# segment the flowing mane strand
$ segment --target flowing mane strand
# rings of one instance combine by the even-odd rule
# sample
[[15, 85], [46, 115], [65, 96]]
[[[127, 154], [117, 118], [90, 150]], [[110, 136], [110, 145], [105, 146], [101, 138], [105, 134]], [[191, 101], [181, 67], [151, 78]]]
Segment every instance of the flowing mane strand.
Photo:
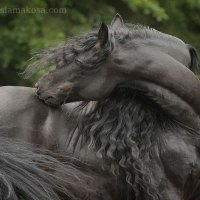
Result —
[[[155, 160], [161, 159], [157, 153], [157, 148], [161, 150], [166, 147], [162, 147], [160, 141], [163, 137], [166, 131], [177, 132], [180, 134], [185, 133], [184, 137], [192, 137], [197, 134], [195, 131], [189, 129], [183, 125], [178, 123], [174, 120], [163, 110], [155, 103], [151, 100], [147, 98], [143, 92], [130, 90], [131, 89], [118, 89], [118, 91], [114, 91], [112, 95], [105, 100], [100, 101], [93, 103], [93, 107], [91, 107], [91, 112], [88, 112], [80, 122], [79, 127], [79, 136], [82, 135], [86, 138], [82, 142], [83, 146], [88, 145], [88, 148], [96, 152], [97, 157], [102, 158], [105, 162], [109, 164], [111, 172], [122, 178], [120, 179], [125, 181], [125, 189], [123, 190], [130, 194], [132, 190], [131, 196], [127, 195], [127, 199], [134, 197], [137, 200], [142, 196], [150, 200], [156, 200], [160, 198], [160, 195], [154, 182], [152, 175], [152, 165]], [[84, 111], [87, 107], [84, 101], [82, 109], [79, 105], [80, 110]]]
[[188, 47], [191, 59], [190, 67], [191, 71], [195, 72], [193, 73], [198, 73], [200, 72], [199, 61], [199, 57], [197, 52], [195, 48], [194, 48], [190, 45], [188, 43], [187, 47]]
[[[91, 49], [96, 44], [98, 39], [97, 36], [97, 31], [94, 31], [78, 37], [74, 37], [65, 42], [55, 47], [45, 49], [40, 52], [35, 54], [27, 63], [27, 67], [21, 75], [25, 78], [29, 78], [36, 73], [41, 70], [49, 68], [53, 66], [60, 67], [64, 67], [68, 65], [74, 61], [78, 55], [82, 53]], [[123, 43], [123, 41], [140, 39], [145, 40], [149, 39], [152, 40], [160, 40], [164, 41], [170, 45], [174, 45], [179, 46], [186, 47], [186, 44], [181, 40], [177, 38], [167, 34], [162, 33], [152, 28], [140, 25], [127, 24], [128, 28], [120, 29], [120, 31], [115, 34], [115, 39]], [[85, 66], [85, 68], [90, 68], [101, 63], [102, 61], [106, 59], [110, 52], [110, 48], [105, 48], [101, 51], [92, 52], [95, 54], [88, 58], [84, 58], [81, 64]]]
[[127, 186], [133, 188], [135, 199], [138, 199], [141, 194], [141, 191], [150, 199], [154, 200], [159, 199], [159, 194], [156, 188], [150, 180], [151, 175], [150, 160], [155, 158], [155, 156], [152, 149], [153, 145], [152, 141], [155, 141], [155, 129], [158, 125], [158, 121], [170, 121], [164, 117], [167, 115], [160, 117], [160, 111], [154, 103], [148, 100], [145, 100], [146, 97], [141, 92], [124, 89], [113, 93], [107, 100], [97, 102], [93, 111], [88, 113], [80, 123], [79, 132], [85, 136], [86, 136], [86, 140], [83, 144], [85, 146], [87, 142], [88, 148], [95, 149], [97, 157], [102, 158], [110, 164], [112, 173], [125, 177], [125, 181], [128, 183]]
[[[42, 70], [45, 69], [49, 68], [53, 66], [60, 67], [65, 67], [71, 63], [75, 60], [77, 56], [83, 52], [90, 50], [97, 42], [97, 33], [95, 32], [91, 32], [79, 37], [76, 37], [72, 38], [66, 42], [65, 42], [61, 44], [56, 47], [43, 50], [40, 52], [34, 55], [27, 63], [28, 66], [22, 74], [23, 78], [29, 78], [33, 75]], [[104, 48], [99, 52], [93, 52], [93, 54], [90, 58], [90, 59], [85, 58], [81, 61], [85, 68], [89, 68], [93, 65], [97, 65], [108, 56], [109, 50], [108, 48]]]

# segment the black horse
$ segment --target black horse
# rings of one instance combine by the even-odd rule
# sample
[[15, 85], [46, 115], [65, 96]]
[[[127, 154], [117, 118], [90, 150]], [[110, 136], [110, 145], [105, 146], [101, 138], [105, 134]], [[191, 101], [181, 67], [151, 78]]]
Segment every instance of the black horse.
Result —
[[[35, 57], [35, 61], [25, 70], [25, 76], [29, 76], [41, 69], [55, 65], [57, 68], [44, 77], [36, 84], [38, 97], [46, 103], [54, 107], [50, 108], [36, 98], [34, 94], [34, 89], [18, 87], [1, 87], [0, 108], [1, 146], [3, 146], [0, 157], [4, 161], [0, 171], [3, 175], [0, 181], [3, 190], [8, 192], [0, 192], [2, 199], [17, 199], [21, 196], [26, 199], [81, 199], [84, 194], [84, 199], [129, 199], [196, 200], [200, 199], [199, 188], [199, 157], [200, 103], [200, 96], [198, 92], [200, 88], [200, 83], [192, 71], [197, 70], [197, 56], [195, 50], [177, 38], [159, 32], [153, 29], [140, 26], [126, 27], [121, 18], [118, 14], [109, 28], [104, 23], [98, 32], [94, 31], [79, 38], [75, 38], [71, 43], [62, 45], [42, 52]], [[8, 137], [18, 138], [44, 147], [52, 151], [47, 151], [12, 141]], [[70, 103], [74, 101], [83, 101], [78, 103]], [[69, 103], [59, 107], [62, 103]], [[37, 177], [40, 181], [38, 185]]]

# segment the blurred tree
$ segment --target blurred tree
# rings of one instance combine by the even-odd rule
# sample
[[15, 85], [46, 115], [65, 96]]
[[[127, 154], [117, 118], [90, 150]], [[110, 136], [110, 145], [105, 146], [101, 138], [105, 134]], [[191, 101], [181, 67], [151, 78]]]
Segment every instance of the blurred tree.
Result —
[[[101, 0], [97, 1], [91, 0], [62, 0], [58, 1], [54, 0], [34, 0], [30, 1], [26, 0], [17, 0], [13, 1], [9, 0], [1, 0], [0, 5], [0, 85], [31, 85], [33, 80], [27, 81], [20, 79], [17, 73], [22, 71], [26, 66], [26, 62], [31, 56], [35, 52], [43, 48], [55, 45], [69, 37], [88, 31], [90, 29], [99, 25], [102, 20], [109, 23], [116, 12], [120, 13], [128, 23], [139, 23], [151, 26], [159, 30], [179, 37], [185, 41], [193, 45], [200, 50], [200, 0], [169, 0], [165, 1], [161, 0]], [[37, 13], [20, 13], [18, 9], [29, 9], [27, 8], [40, 9]], [[64, 8], [66, 12], [60, 13], [49, 13], [45, 12], [52, 8], [60, 9]], [[17, 12], [12, 13], [7, 12], [12, 9], [11, 8]]]

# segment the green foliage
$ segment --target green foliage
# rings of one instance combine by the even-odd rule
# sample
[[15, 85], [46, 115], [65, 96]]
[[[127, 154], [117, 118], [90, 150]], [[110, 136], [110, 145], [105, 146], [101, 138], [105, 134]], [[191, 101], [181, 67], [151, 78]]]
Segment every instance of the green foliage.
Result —
[[[102, 21], [109, 23], [116, 12], [120, 13], [126, 21], [133, 23], [139, 23], [148, 25], [158, 29], [159, 30], [177, 36], [196, 47], [200, 52], [200, 0], [171, 0], [166, 1], [160, 0], [101, 0], [97, 1], [91, 0], [82, 0], [78, 1], [72, 0], [62, 0], [58, 1], [54, 0], [34, 0], [30, 1], [24, 0], [17, 0], [13, 1], [9, 0], [2, 0], [0, 4], [0, 85], [27, 85], [32, 84], [33, 80], [26, 81], [21, 79], [17, 73], [23, 71], [26, 66], [26, 61], [31, 58], [32, 54], [44, 48], [56, 45], [69, 37], [83, 33], [95, 27], [98, 27]], [[50, 8], [65, 9], [63, 13], [46, 13]], [[34, 13], [22, 13], [22, 11], [29, 8], [39, 9]], [[15, 13], [4, 12], [12, 9], [15, 9]]]
[[168, 16], [165, 10], [165, 9], [160, 6], [158, 1], [152, 0], [123, 0], [124, 2], [128, 4], [129, 8], [134, 12], [136, 12], [140, 10], [142, 10], [144, 15], [151, 15], [158, 21], [160, 21], [168, 19]]

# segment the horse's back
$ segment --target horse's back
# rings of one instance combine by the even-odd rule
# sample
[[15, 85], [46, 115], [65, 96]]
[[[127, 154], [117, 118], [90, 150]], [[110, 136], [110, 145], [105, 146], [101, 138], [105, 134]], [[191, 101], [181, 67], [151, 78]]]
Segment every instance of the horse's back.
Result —
[[[69, 137], [70, 141], [73, 140], [70, 136], [70, 129], [72, 129], [76, 123], [75, 119], [77, 115], [76, 113], [74, 117], [71, 113], [73, 109], [78, 103], [66, 105], [62, 108], [53, 108], [46, 105], [35, 96], [33, 88], [23, 87], [13, 87], [8, 86], [4, 87], [0, 87], [0, 138], [1, 142], [4, 135], [10, 137], [24, 140], [47, 148], [53, 150], [54, 147], [66, 151], [68, 157], [71, 149], [64, 149], [62, 145], [64, 145]], [[88, 178], [87, 184], [84, 188], [88, 188], [89, 193], [76, 188], [79, 186], [75, 186], [76, 191], [80, 190], [76, 195], [78, 197], [80, 193], [82, 196], [86, 194], [88, 199], [104, 199], [108, 200], [115, 199], [120, 199], [118, 196], [118, 191], [115, 191], [118, 186], [115, 177], [109, 175], [109, 173], [96, 171], [94, 169], [90, 170], [89, 165], [84, 165], [80, 162], [82, 164], [82, 168], [78, 169], [75, 168], [75, 160], [73, 164], [73, 168], [70, 164], [69, 173], [74, 173], [81, 172], [83, 167], [84, 173], [83, 178]], [[25, 179], [27, 174], [23, 177], [27, 169], [22, 169], [23, 173], [22, 172], [17, 169], [18, 166], [14, 163], [19, 175]], [[91, 175], [94, 179], [98, 179], [98, 182], [95, 186], [90, 177]], [[13, 146], [19, 148], [17, 145], [15, 139], [13, 142]], [[20, 163], [20, 167], [24, 167], [24, 161]], [[89, 158], [87, 157], [83, 157], [86, 162]], [[7, 195], [0, 192], [0, 200], [2, 195]], [[10, 166], [6, 166], [6, 170], [9, 169]], [[12, 172], [15, 173], [15, 172], [12, 165]], [[70, 174], [67, 178], [73, 177]], [[70, 183], [70, 179], [65, 181]], [[73, 191], [73, 186], [69, 188]], [[71, 114], [70, 116], [66, 115], [67, 113]], [[86, 156], [92, 156], [91, 153]], [[30, 179], [29, 181], [32, 185], [33, 184]], [[77, 178], [80, 174], [76, 174]], [[8, 150], [11, 147], [7, 146]], [[8, 171], [11, 176], [13, 175]], [[34, 166], [33, 164], [33, 169], [35, 170]]]
[[[48, 106], [38, 99], [35, 93], [34, 88], [24, 87], [5, 86], [0, 88], [0, 134], [5, 134], [8, 136], [17, 138], [22, 139], [29, 142], [42, 144], [46, 141], [48, 141], [48, 148], [52, 148], [56, 139], [62, 135], [66, 135], [68, 131], [73, 125], [71, 121], [65, 114], [70, 111], [71, 106], [65, 106], [65, 112], [62, 112], [62, 108], [52, 108]], [[50, 138], [55, 138], [55, 140], [48, 140]]]
[[35, 97], [33, 88], [23, 87], [5, 86], [0, 88], [0, 123], [1, 127], [5, 125], [5, 126], [14, 125], [16, 126], [23, 122], [24, 126], [28, 125], [28, 121], [30, 121], [38, 112], [43, 114], [44, 117], [46, 115], [48, 111], [48, 107], [46, 106]]
[[81, 102], [65, 104], [61, 107], [56, 107], [58, 108], [48, 106], [36, 97], [34, 88], [5, 86], [6, 87], [0, 87], [0, 135], [7, 135], [5, 136], [21, 139], [34, 144], [38, 144], [41, 146], [54, 151], [65, 151], [73, 153], [79, 157], [82, 157], [86, 160], [90, 160], [90, 162], [95, 162], [94, 155], [89, 152], [87, 148], [82, 148], [80, 151], [80, 142], [82, 139], [78, 133], [77, 128], [80, 118], [83, 114], [76, 109], [75, 109]]
[[47, 106], [37, 99], [37, 98], [34, 93], [34, 88], [25, 87], [7, 86], [2, 86], [4, 87], [0, 87], [0, 114], [1, 118], [4, 118], [11, 111], [14, 116], [16, 111], [18, 115], [20, 110], [20, 114], [21, 114], [28, 109], [40, 110], [41, 109], [44, 111], [42, 112], [47, 112], [48, 108]]

